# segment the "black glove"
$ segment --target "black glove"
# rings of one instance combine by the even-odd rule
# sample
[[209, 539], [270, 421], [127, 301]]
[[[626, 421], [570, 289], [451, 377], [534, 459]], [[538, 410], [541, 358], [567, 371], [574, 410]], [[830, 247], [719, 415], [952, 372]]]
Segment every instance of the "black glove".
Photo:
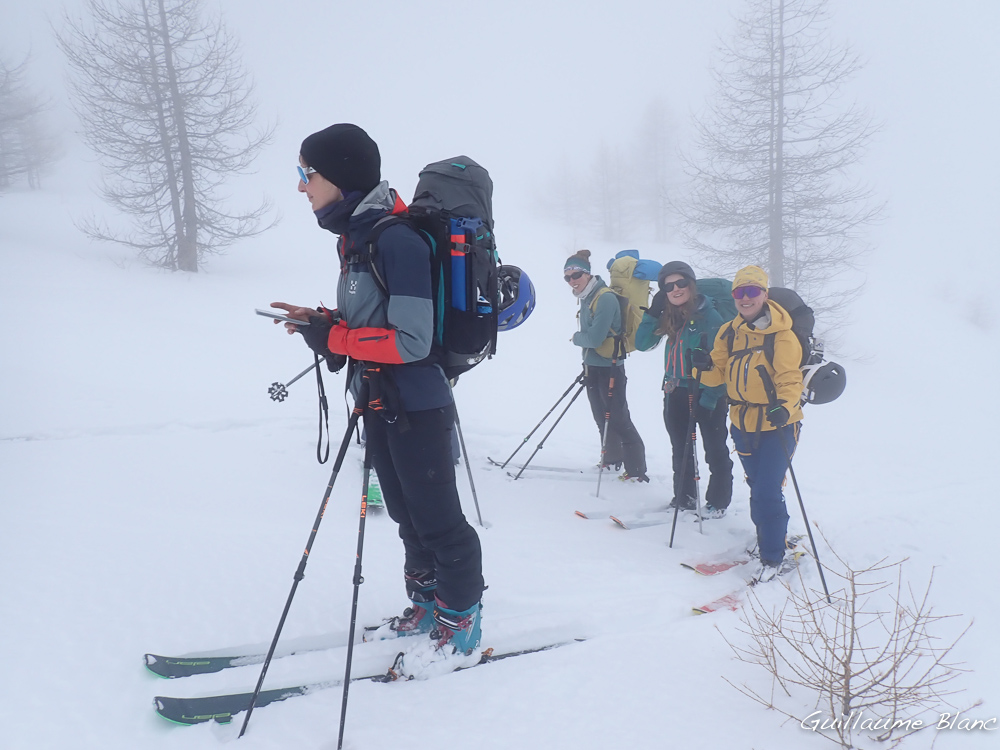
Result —
[[348, 358], [346, 355], [329, 353], [325, 357], [327, 366], [330, 372], [337, 373], [347, 364]]
[[662, 289], [656, 292], [647, 311], [649, 315], [658, 320], [661, 318], [664, 312], [666, 303], [666, 297], [665, 293]]
[[714, 363], [711, 356], [711, 352], [701, 348], [690, 350], [690, 358], [692, 366], [702, 372], [708, 371], [714, 369]]
[[790, 415], [788, 410], [783, 406], [779, 406], [773, 407], [768, 407], [765, 413], [766, 418], [773, 428], [779, 428], [787, 424]]
[[[329, 333], [336, 322], [326, 315], [309, 316], [309, 325], [297, 327], [298, 332], [301, 333], [307, 345], [320, 357], [334, 357], [328, 346]], [[320, 312], [331, 312], [335, 318], [340, 318], [335, 311], [326, 311], [319, 307]]]

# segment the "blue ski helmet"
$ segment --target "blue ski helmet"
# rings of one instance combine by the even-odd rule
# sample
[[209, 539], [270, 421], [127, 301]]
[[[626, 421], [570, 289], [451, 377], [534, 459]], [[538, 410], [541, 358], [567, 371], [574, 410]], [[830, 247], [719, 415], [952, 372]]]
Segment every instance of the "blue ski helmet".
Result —
[[498, 331], [509, 331], [517, 327], [527, 319], [535, 307], [535, 292], [528, 275], [516, 266], [502, 265], [499, 270], [499, 276], [498, 283], [500, 300], [498, 318]]

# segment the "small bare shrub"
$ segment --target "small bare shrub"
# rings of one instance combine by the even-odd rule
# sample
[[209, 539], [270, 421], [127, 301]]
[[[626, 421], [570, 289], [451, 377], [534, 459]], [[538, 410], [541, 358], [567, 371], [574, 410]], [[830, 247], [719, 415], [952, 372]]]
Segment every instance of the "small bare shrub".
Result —
[[[904, 582], [903, 562], [880, 562], [857, 571], [833, 552], [843, 572], [827, 569], [843, 585], [832, 592], [829, 604], [822, 592], [810, 591], [799, 573], [798, 586], [785, 584], [789, 596], [781, 608], [767, 608], [756, 594], [751, 594], [738, 631], [749, 638], [747, 645], [727, 641], [740, 661], [761, 667], [771, 676], [770, 691], [730, 682], [739, 692], [847, 749], [863, 738], [887, 742], [893, 747], [915, 731], [934, 725], [942, 709], [955, 710], [947, 699], [959, 692], [951, 682], [965, 670], [951, 659], [951, 651], [971, 626], [971, 621], [955, 638], [942, 640], [936, 633], [942, 623], [956, 615], [936, 615], [930, 601], [933, 573], [920, 593]], [[811, 714], [799, 716], [806, 704], [805, 695], [814, 708]]]

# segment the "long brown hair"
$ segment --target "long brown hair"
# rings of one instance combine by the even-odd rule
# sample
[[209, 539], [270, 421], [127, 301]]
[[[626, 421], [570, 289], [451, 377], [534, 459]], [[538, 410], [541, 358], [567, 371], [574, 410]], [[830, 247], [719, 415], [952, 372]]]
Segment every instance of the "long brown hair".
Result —
[[692, 278], [689, 288], [691, 292], [688, 300], [683, 304], [678, 306], [670, 303], [669, 299], [665, 299], [665, 307], [654, 333], [659, 336], [667, 335], [668, 341], [672, 341], [692, 317], [697, 307], [697, 283]]

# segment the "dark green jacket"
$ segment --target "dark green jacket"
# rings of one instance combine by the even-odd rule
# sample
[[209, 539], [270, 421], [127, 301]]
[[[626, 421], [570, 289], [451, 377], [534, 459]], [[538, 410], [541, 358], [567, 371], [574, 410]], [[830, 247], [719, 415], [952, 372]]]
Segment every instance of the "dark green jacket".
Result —
[[[690, 350], [700, 347], [702, 335], [706, 336], [705, 349], [710, 351], [718, 331], [724, 322], [711, 300], [700, 293], [697, 298], [698, 303], [691, 319], [672, 341], [668, 339], [665, 355], [665, 368], [664, 383], [670, 380], [676, 380], [680, 388], [689, 388], [691, 381]], [[647, 351], [656, 347], [659, 343], [662, 337], [654, 333], [660, 321], [645, 313], [636, 334], [636, 346], [638, 350]], [[724, 386], [709, 387], [702, 385], [698, 404], [709, 410], [714, 409], [718, 401], [726, 392]]]

